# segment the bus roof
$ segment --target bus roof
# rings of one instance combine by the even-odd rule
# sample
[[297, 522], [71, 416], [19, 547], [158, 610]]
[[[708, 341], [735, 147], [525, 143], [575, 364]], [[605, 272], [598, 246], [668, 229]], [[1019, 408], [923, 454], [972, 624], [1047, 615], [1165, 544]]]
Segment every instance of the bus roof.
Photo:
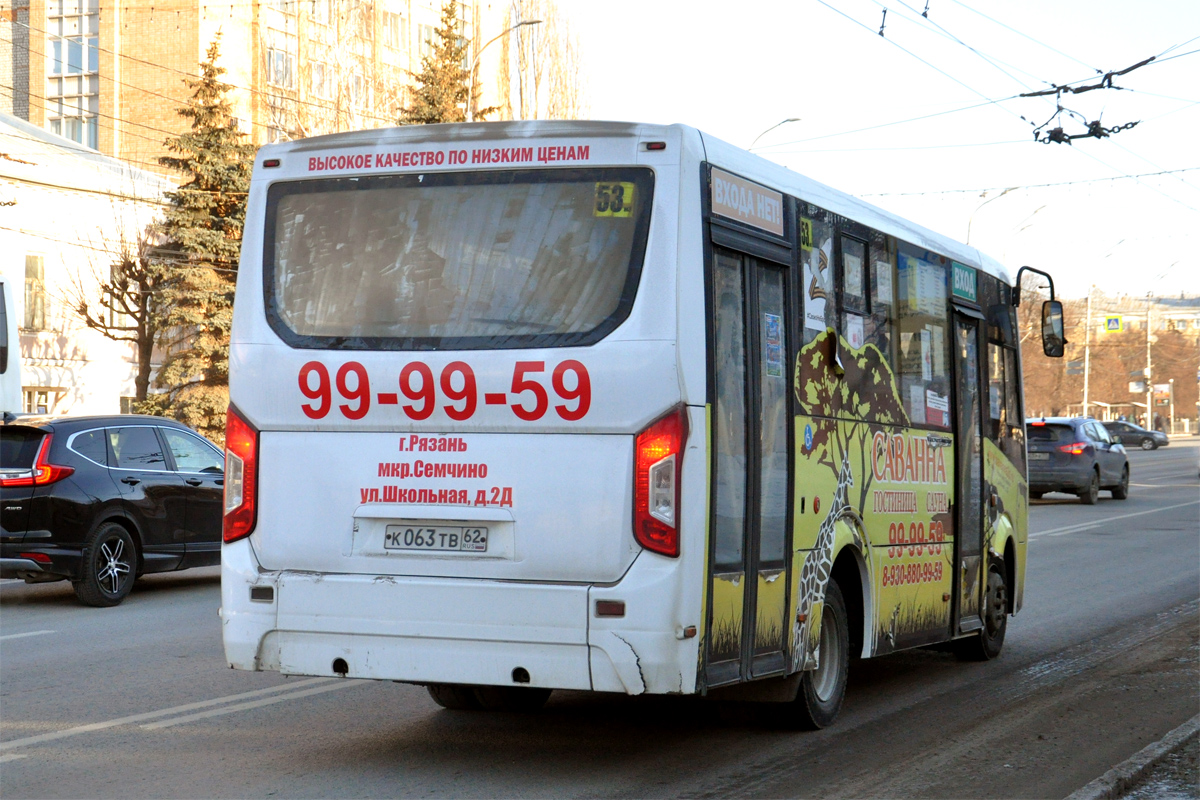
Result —
[[402, 126], [332, 134], [265, 146], [259, 152], [259, 160], [266, 156], [372, 145], [405, 144], [454, 140], [462, 143], [541, 138], [673, 138], [672, 134], [691, 141], [710, 163], [868, 226], [883, 233], [979, 269], [1012, 285], [1012, 275], [1006, 267], [977, 249], [931, 230], [846, 193], [842, 192], [689, 126], [679, 124], [665, 125], [626, 122], [545, 120], [535, 121], [482, 122]]

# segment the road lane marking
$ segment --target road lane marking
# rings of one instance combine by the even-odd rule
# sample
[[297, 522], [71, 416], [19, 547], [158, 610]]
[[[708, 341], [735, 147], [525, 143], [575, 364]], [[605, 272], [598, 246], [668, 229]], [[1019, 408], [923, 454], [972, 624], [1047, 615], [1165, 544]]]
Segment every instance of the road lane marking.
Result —
[[314, 678], [289, 685], [275, 686], [229, 696], [191, 703], [179, 706], [71, 728], [4, 742], [0, 742], [0, 751], [10, 750], [15, 748], [64, 738], [128, 724], [138, 723], [148, 720], [171, 715], [264, 695], [293, 690], [301, 687], [337, 680], [333, 678]]
[[335, 684], [322, 686], [294, 692], [279, 696], [262, 699], [183, 716], [154, 723], [139, 726], [147, 730], [155, 730], [176, 725], [250, 709], [345, 688], [362, 683], [359, 681], [341, 681]]
[[1192, 505], [1200, 504], [1200, 500], [1195, 500], [1168, 506], [1121, 515], [1111, 516], [1090, 522], [1057, 528], [1053, 528], [1028, 534], [1030, 539], [1046, 536], [1056, 536], [1100, 526], [1110, 522], [1145, 515], [1167, 511]]
[[36, 631], [14, 634], [0, 635], [0, 641], [26, 637], [57, 633], [53, 630], [40, 630]]
[[0, 757], [0, 764], [28, 757], [24, 754], [7, 754]]

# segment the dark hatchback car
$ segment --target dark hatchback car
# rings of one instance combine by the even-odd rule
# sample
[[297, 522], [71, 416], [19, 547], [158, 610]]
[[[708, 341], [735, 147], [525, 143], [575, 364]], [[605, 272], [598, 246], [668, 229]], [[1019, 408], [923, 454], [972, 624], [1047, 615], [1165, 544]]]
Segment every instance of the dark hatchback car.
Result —
[[1137, 446], [1144, 450], [1152, 450], [1169, 444], [1169, 439], [1167, 435], [1159, 431], [1152, 431], [1125, 421], [1109, 421], [1102, 423], [1105, 428], [1114, 439], [1127, 446]]
[[22, 417], [0, 428], [0, 577], [39, 582], [70, 580], [81, 603], [109, 607], [121, 603], [138, 575], [220, 564], [224, 454], [213, 444], [182, 424], [159, 417], [123, 415], [106, 417]]
[[1102, 424], [1092, 418], [1044, 418], [1026, 421], [1027, 437], [1029, 496], [1035, 500], [1047, 492], [1064, 492], [1077, 494], [1083, 504], [1095, 504], [1100, 490], [1109, 490], [1113, 498], [1123, 500], [1128, 496], [1130, 470], [1124, 446], [1112, 439]]

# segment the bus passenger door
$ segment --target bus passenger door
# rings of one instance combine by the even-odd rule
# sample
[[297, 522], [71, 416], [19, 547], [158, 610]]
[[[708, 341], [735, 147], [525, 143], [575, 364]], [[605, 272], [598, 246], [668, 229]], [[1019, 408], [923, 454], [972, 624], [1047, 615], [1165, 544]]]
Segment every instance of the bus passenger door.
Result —
[[789, 464], [791, 459], [785, 270], [749, 256], [715, 248], [712, 273], [713, 351], [710, 356], [713, 367], [712, 439], [714, 456], [707, 645], [707, 685], [714, 686], [782, 672], [785, 667], [788, 577], [786, 556], [789, 546]]
[[956, 312], [954, 349], [957, 394], [955, 494], [956, 522], [953, 634], [967, 633], [984, 627], [980, 610], [983, 532], [983, 462], [982, 455], [980, 349], [980, 321]]

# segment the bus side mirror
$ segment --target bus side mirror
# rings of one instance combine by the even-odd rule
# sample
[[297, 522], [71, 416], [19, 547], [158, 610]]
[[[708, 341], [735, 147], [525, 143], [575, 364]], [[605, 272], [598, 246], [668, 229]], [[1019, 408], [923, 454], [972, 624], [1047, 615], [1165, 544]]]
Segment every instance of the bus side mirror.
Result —
[[1042, 310], [1042, 339], [1044, 355], [1057, 358], [1064, 356], [1065, 339], [1063, 317], [1063, 308], [1061, 302], [1054, 300], [1048, 300], [1043, 303]]

